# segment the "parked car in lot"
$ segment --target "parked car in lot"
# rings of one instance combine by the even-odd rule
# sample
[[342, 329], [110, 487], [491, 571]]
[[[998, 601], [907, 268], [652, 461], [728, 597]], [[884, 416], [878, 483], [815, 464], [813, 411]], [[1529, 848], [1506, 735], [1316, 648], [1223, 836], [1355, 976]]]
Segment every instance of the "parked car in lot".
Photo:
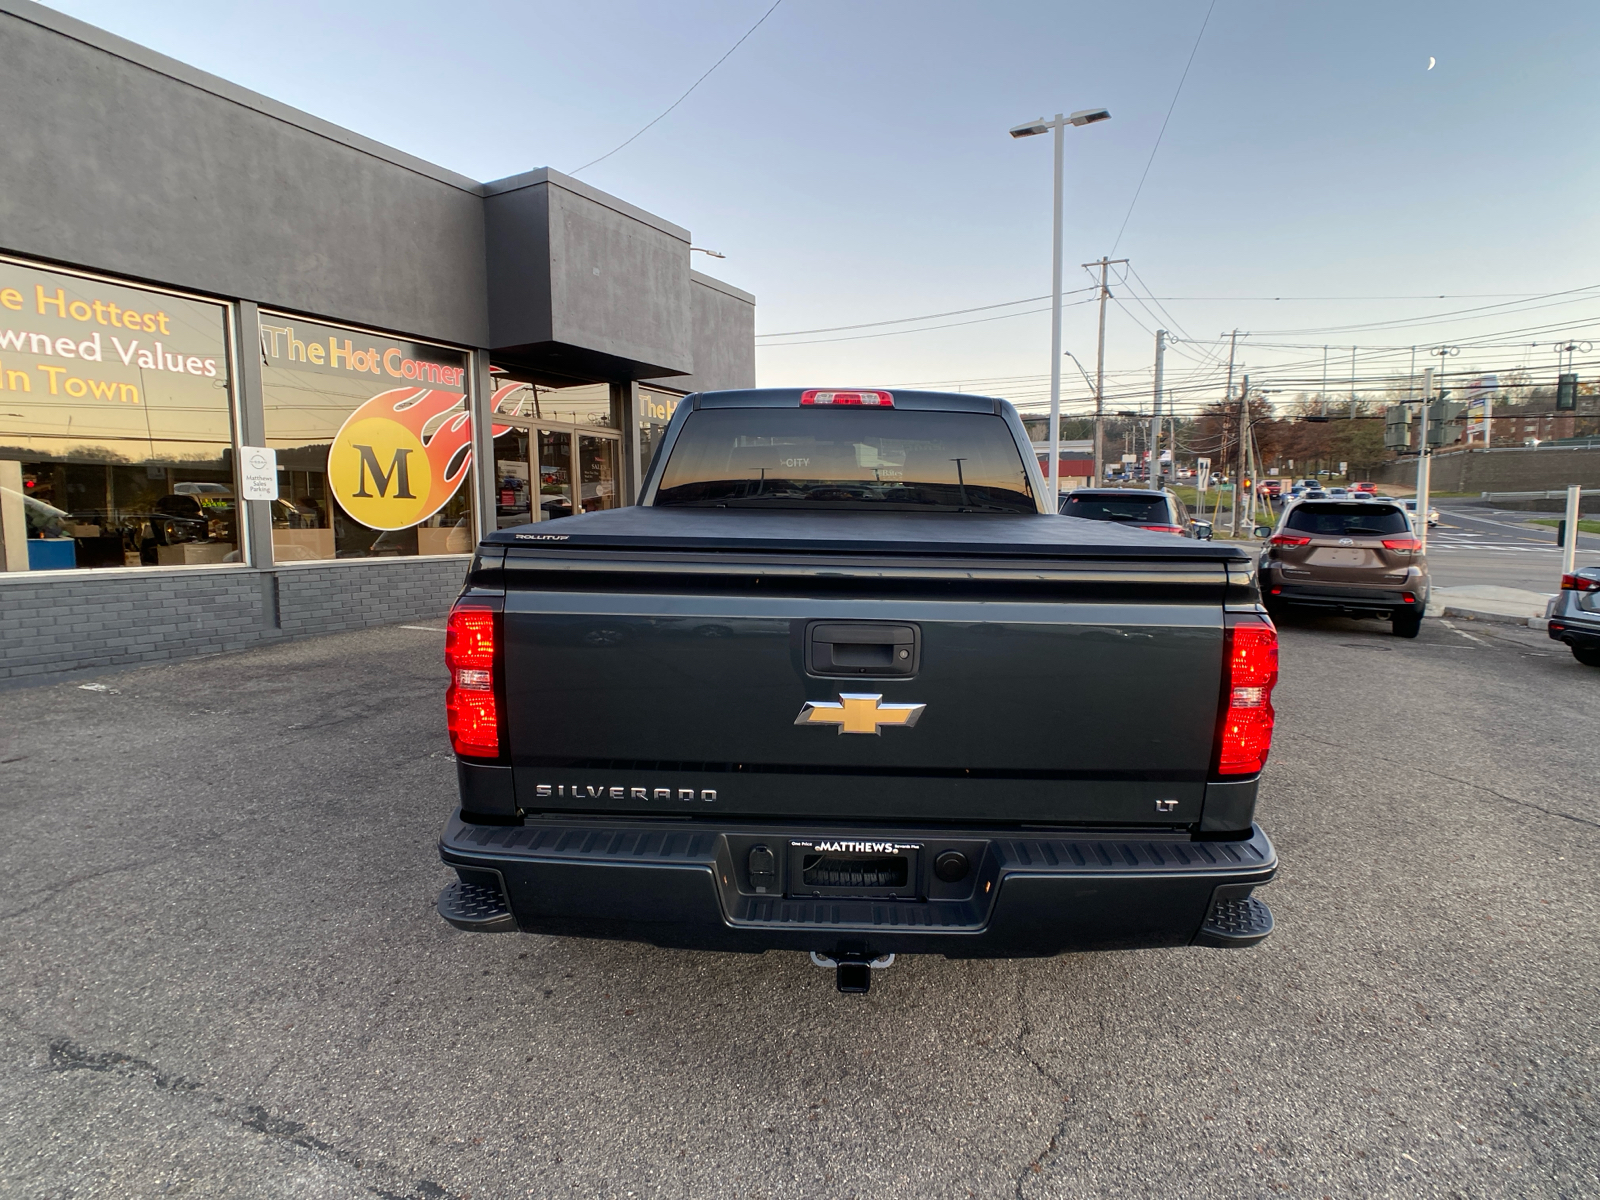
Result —
[[1325, 493], [1329, 498], [1344, 499], [1350, 495], [1348, 488], [1336, 486], [1325, 489]]
[[1354, 482], [1348, 485], [1351, 491], [1371, 495], [1376, 495], [1376, 486], [1373, 482], [1362, 481], [1360, 482]]
[[[671, 418], [635, 506], [492, 531], [479, 546], [446, 628], [447, 716], [460, 797], [438, 847], [459, 878], [438, 899], [440, 916], [461, 929], [620, 938], [686, 949], [807, 951], [855, 993], [897, 952], [1013, 957], [1150, 946], [1255, 944], [1270, 933], [1271, 913], [1250, 893], [1277, 869], [1271, 844], [1253, 820], [1259, 775], [1270, 745], [1278, 643], [1243, 548], [1157, 535], [1133, 526], [1176, 522], [1167, 494], [1125, 490], [1089, 503], [1144, 505], [1127, 520], [1066, 520], [1056, 514], [1020, 418], [1006, 400], [928, 392], [758, 389], [690, 394]], [[1148, 687], [1063, 687], [1063, 681], [1159, 680], [1158, 717]]]
[[[1418, 501], [1414, 499], [1403, 499], [1391, 501], [1401, 507], [1415, 521], [1418, 510]], [[1430, 505], [1427, 516], [1427, 525], [1432, 528], [1440, 523], [1440, 515], [1437, 509]]]
[[1109, 521], [1157, 532], [1207, 539], [1212, 535], [1210, 522], [1193, 520], [1186, 506], [1175, 494], [1164, 490], [1121, 488], [1079, 488], [1063, 494], [1059, 508], [1061, 515], [1091, 520]]
[[1420, 630], [1430, 588], [1426, 556], [1408, 516], [1397, 504], [1372, 501], [1305, 500], [1291, 506], [1283, 515], [1262, 556], [1259, 569], [1264, 601], [1269, 611], [1279, 613], [1291, 606], [1328, 610], [1351, 616], [1388, 618], [1397, 637], [1415, 638]]
[[1584, 567], [1561, 577], [1561, 591], [1547, 604], [1548, 635], [1552, 639], [1566, 644], [1579, 662], [1592, 667], [1600, 667], [1600, 567]]

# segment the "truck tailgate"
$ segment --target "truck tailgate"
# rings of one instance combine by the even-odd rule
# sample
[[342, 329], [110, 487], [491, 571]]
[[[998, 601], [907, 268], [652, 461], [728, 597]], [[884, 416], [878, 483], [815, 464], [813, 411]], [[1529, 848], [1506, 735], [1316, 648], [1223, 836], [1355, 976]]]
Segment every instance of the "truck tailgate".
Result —
[[577, 810], [665, 816], [737, 816], [851, 821], [972, 820], [1047, 824], [1186, 825], [1198, 821], [1218, 718], [1228, 567], [1223, 561], [1128, 553], [1099, 561], [952, 557], [626, 552], [540, 546], [509, 549], [505, 563], [504, 633], [509, 737], [517, 804], [529, 813]]

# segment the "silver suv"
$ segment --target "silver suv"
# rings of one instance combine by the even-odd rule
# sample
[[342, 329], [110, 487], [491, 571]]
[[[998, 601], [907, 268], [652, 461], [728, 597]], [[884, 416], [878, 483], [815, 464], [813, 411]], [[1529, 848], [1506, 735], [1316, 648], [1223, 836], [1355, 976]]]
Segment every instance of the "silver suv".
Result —
[[1584, 567], [1562, 577], [1560, 592], [1547, 605], [1548, 633], [1551, 639], [1566, 643], [1579, 663], [1600, 668], [1600, 567]]

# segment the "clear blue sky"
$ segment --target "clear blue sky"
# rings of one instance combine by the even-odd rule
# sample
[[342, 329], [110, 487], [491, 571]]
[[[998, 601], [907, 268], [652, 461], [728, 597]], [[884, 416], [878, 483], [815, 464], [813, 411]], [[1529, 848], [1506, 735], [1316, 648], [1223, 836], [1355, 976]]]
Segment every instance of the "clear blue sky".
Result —
[[[1068, 132], [1067, 288], [1089, 282], [1077, 265], [1111, 250], [1208, 7], [1208, 0], [1149, 0], [1125, 4], [785, 0], [767, 22], [668, 118], [581, 178], [693, 230], [696, 243], [728, 255], [694, 265], [758, 294], [761, 334], [891, 319], [1041, 296], [1049, 290], [1050, 140], [1010, 140], [1007, 127], [1036, 115], [1106, 105], [1112, 121]], [[1600, 283], [1600, 88], [1593, 82], [1600, 4], [1459, 2], [1290, 4], [1268, 0], [1218, 0], [1146, 185], [1118, 246], [1158, 297], [1373, 296], [1545, 293]], [[60, 0], [59, 9], [279, 100], [484, 181], [545, 164], [568, 172], [613, 147], [657, 115], [749, 28], [772, 0], [435, 4], [327, 0], [228, 5], [192, 0]], [[1040, 396], [1048, 362], [1048, 315], [1035, 313], [905, 335], [762, 348], [757, 364], [762, 384], [954, 382], [1027, 400]], [[1326, 343], [1366, 346], [1461, 339], [1600, 315], [1600, 290], [1574, 305], [1408, 329], [1326, 330], [1495, 302], [1491, 299], [1318, 301], [1171, 299], [1165, 309], [1197, 340], [1236, 326], [1253, 332], [1241, 357], [1258, 373], [1316, 352], [1266, 349], [1267, 342]], [[1130, 393], [1149, 375], [1151, 314], [1113, 304], [1108, 326], [1108, 369]], [[1215, 381], [1215, 347], [1190, 345], [1169, 356], [1171, 380]], [[1094, 307], [1067, 308], [1066, 345], [1093, 370]], [[1547, 361], [1546, 350], [1473, 350], [1486, 365]], [[1085, 393], [1068, 361], [1069, 395]]]

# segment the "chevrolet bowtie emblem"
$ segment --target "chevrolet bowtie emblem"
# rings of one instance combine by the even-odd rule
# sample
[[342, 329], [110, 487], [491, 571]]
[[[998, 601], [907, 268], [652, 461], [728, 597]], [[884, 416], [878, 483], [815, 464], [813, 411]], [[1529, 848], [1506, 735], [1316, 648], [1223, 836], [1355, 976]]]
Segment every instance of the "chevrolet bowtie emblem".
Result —
[[881, 694], [863, 694], [841, 693], [839, 702], [806, 702], [796, 720], [795, 725], [836, 725], [840, 734], [862, 734], [879, 735], [883, 726], [914, 726], [926, 706], [922, 704], [883, 704]]

